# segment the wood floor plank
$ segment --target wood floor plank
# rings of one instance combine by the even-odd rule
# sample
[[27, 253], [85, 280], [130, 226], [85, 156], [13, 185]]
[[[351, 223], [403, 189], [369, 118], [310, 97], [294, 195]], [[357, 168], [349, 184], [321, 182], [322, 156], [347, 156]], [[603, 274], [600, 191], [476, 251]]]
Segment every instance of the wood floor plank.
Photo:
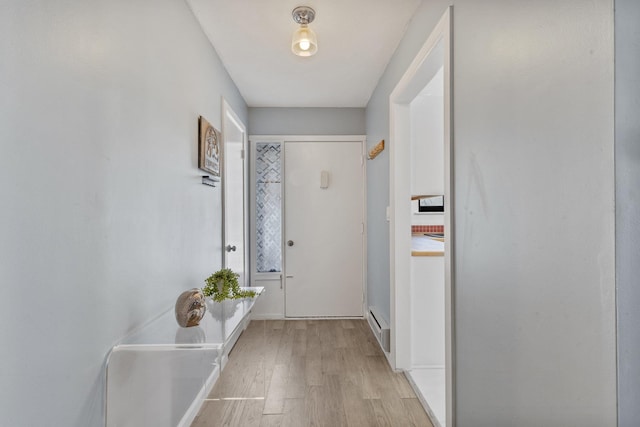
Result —
[[341, 381], [346, 383], [350, 383], [357, 388], [358, 396], [359, 398], [363, 398], [362, 394], [363, 374], [362, 368], [364, 361], [361, 354], [354, 348], [337, 349], [337, 351], [342, 359], [343, 367]]
[[265, 368], [264, 377], [265, 379], [271, 378], [274, 368], [278, 361], [278, 355], [283, 337], [284, 333], [284, 323], [280, 324], [276, 321], [270, 325], [268, 324], [265, 330], [265, 336], [262, 349], [260, 349], [258, 354], [254, 354], [253, 357], [258, 357], [262, 359]]
[[309, 425], [309, 420], [305, 416], [305, 399], [285, 399], [285, 406], [282, 423], [281, 427], [305, 427]]
[[296, 329], [293, 335], [292, 352], [292, 356], [305, 356], [307, 352], [307, 338], [308, 334], [305, 326], [305, 329]]
[[322, 350], [322, 344], [319, 331], [317, 325], [307, 329], [306, 353], [308, 356], [314, 354], [320, 354]]
[[212, 427], [216, 425], [217, 420], [221, 420], [228, 409], [232, 402], [214, 401], [205, 401], [202, 406], [199, 413], [190, 427]]
[[229, 373], [223, 376], [221, 375], [209, 396], [212, 398], [237, 398], [264, 397], [263, 391], [264, 387], [261, 389], [255, 387], [255, 383], [259, 378], [263, 371], [263, 365], [260, 363], [244, 363], [238, 364], [234, 362], [229, 362], [224, 371]]
[[323, 349], [321, 355], [321, 367], [323, 375], [335, 375], [342, 374], [344, 367], [344, 363], [341, 357], [341, 353], [336, 350], [338, 349], [330, 348], [328, 349]]
[[304, 398], [307, 386], [305, 377], [306, 369], [306, 358], [303, 356], [293, 356], [289, 368], [285, 394], [285, 398]]
[[324, 386], [314, 386], [308, 386], [307, 392], [304, 399], [304, 408], [303, 417], [300, 421], [306, 422], [306, 425], [315, 426], [321, 426], [325, 425], [323, 422], [323, 416], [326, 415], [321, 413], [321, 403]]
[[361, 332], [357, 328], [353, 327], [354, 328], [346, 328], [342, 330], [342, 333], [346, 342], [346, 348], [352, 348], [359, 349], [360, 347], [358, 342], [361, 338]]
[[386, 419], [393, 421], [393, 425], [411, 426], [410, 421], [402, 403], [402, 399], [396, 396], [391, 397], [387, 396], [379, 400], [382, 406], [382, 410], [386, 413]]
[[351, 427], [363, 427], [376, 426], [377, 424], [375, 414], [368, 400], [363, 399], [360, 386], [350, 381], [346, 381], [342, 380], [340, 384], [344, 410], [346, 418], [347, 425]]
[[246, 427], [259, 427], [262, 419], [262, 414], [263, 402], [256, 400], [245, 400], [240, 402], [237, 412], [239, 412], [237, 418], [232, 420], [228, 425], [232, 426], [235, 425]]
[[352, 319], [344, 319], [340, 321], [340, 325], [341, 325], [343, 329], [354, 329], [356, 320]]
[[402, 399], [402, 403], [411, 424], [417, 427], [434, 427], [421, 404], [417, 398], [413, 398], [411, 399]]
[[213, 427], [226, 426], [259, 427], [262, 416], [261, 412], [262, 408], [262, 402], [251, 400], [238, 400], [234, 401], [208, 401], [203, 405], [203, 409], [192, 425], [192, 427]]
[[335, 321], [333, 330], [334, 336], [334, 348], [347, 348], [351, 344], [347, 341], [344, 328], [342, 326], [341, 321]]
[[320, 389], [319, 398], [319, 417], [321, 421], [321, 425], [338, 427], [347, 425], [347, 420], [344, 407], [344, 403], [342, 397], [340, 381], [339, 376], [335, 375], [327, 375], [325, 379], [325, 385]]
[[413, 399], [417, 398], [416, 394], [411, 386], [404, 373], [392, 373], [392, 377], [393, 385], [397, 394], [397, 396], [403, 399]]
[[284, 411], [284, 401], [286, 396], [289, 366], [287, 365], [277, 364], [271, 377], [264, 405], [263, 414], [282, 414]]
[[283, 425], [284, 419], [284, 414], [274, 414], [264, 415], [263, 413], [259, 427], [279, 427]]
[[267, 322], [270, 322], [272, 325], [273, 329], [282, 329], [284, 328], [285, 320], [274, 320], [270, 321]]
[[297, 320], [293, 322], [295, 326], [295, 329], [301, 330], [299, 329], [306, 330], [307, 328], [307, 321], [305, 320]]
[[324, 383], [323, 377], [322, 364], [322, 357], [320, 353], [311, 353], [307, 355], [305, 362], [305, 378], [307, 386], [315, 385], [320, 386]]
[[367, 402], [375, 420], [375, 426], [382, 427], [394, 427], [402, 424], [396, 424], [395, 421], [390, 419], [388, 413], [386, 412], [380, 399], [368, 399]]

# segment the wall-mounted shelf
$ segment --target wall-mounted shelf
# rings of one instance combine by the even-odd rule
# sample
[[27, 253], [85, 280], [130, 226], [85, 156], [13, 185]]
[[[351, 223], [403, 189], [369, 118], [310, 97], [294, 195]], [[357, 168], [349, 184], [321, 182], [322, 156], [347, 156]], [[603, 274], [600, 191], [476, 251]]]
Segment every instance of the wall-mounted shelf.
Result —
[[213, 187], [216, 187], [215, 183], [220, 182], [220, 178], [216, 177], [212, 177], [207, 175], [203, 176], [202, 177], [202, 184]]
[[112, 348], [106, 363], [105, 427], [130, 425], [135, 426], [144, 425], [188, 427], [195, 417], [204, 399], [209, 393], [228, 359], [228, 355], [242, 332], [251, 320], [250, 313], [256, 301], [264, 291], [264, 287], [241, 288], [257, 292], [255, 297], [224, 301], [219, 303], [207, 298], [207, 311], [198, 326], [183, 328], [177, 324], [173, 307], [145, 326], [131, 334]]

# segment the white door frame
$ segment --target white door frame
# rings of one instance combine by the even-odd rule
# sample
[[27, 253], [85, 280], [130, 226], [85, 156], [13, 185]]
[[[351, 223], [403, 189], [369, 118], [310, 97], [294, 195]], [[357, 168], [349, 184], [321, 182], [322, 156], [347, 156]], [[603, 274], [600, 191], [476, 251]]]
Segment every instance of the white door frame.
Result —
[[439, 42], [443, 42], [444, 66], [444, 178], [445, 209], [444, 216], [445, 238], [445, 364], [446, 386], [446, 418], [448, 426], [455, 426], [454, 411], [454, 333], [454, 270], [453, 175], [452, 78], [452, 7], [448, 7], [438, 23], [391, 94], [390, 99], [390, 251], [391, 348], [390, 361], [395, 370], [410, 369], [411, 351], [410, 332], [411, 325], [410, 302], [411, 294], [410, 290], [411, 276], [410, 270], [411, 238], [409, 231], [411, 227], [411, 195], [410, 103], [429, 81], [424, 76], [427, 67], [426, 60]]
[[[248, 138], [246, 126], [228, 103], [223, 96], [221, 103], [222, 118], [221, 122], [223, 145], [222, 153], [223, 157], [222, 162], [224, 168], [225, 156], [224, 148], [226, 143], [225, 117], [228, 118], [237, 127], [242, 131], [243, 139], [242, 143], [243, 157], [243, 189], [244, 193], [243, 202], [244, 228], [243, 238], [244, 254], [244, 267], [245, 287], [251, 283], [251, 272], [249, 266], [249, 226], [248, 198], [249, 194], [248, 187], [248, 171], [247, 152]], [[222, 252], [223, 256], [222, 265], [225, 268], [227, 255], [225, 237], [226, 218], [223, 214], [222, 223]], [[222, 179], [222, 203], [223, 213], [225, 212], [225, 198], [227, 187], [225, 183], [225, 179]], [[224, 170], [222, 176], [224, 178]]]
[[[280, 318], [284, 318], [284, 301], [285, 293], [283, 287], [287, 285], [284, 275], [286, 270], [285, 243], [285, 196], [284, 192], [285, 166], [285, 154], [284, 145], [288, 142], [360, 142], [362, 147], [363, 177], [363, 192], [362, 199], [364, 228], [363, 233], [363, 263], [362, 267], [363, 287], [363, 299], [362, 312], [366, 314], [367, 300], [367, 213], [366, 209], [367, 203], [366, 196], [367, 192], [366, 183], [366, 135], [249, 135], [251, 149], [250, 174], [251, 178], [250, 187], [251, 226], [250, 230], [251, 252], [251, 259], [250, 270], [254, 281], [261, 276], [263, 280], [277, 280], [276, 274], [282, 282], [281, 304], [282, 310]], [[282, 143], [282, 199], [281, 203], [282, 215], [282, 273], [256, 273], [256, 241], [254, 221], [256, 211], [255, 206], [255, 147], [256, 143]]]

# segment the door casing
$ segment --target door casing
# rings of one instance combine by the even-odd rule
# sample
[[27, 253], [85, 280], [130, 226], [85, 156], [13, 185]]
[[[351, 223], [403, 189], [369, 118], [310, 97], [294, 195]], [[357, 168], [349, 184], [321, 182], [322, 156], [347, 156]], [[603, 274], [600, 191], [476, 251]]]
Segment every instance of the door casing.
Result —
[[436, 48], [442, 43], [441, 59], [444, 73], [444, 175], [445, 281], [445, 366], [446, 388], [446, 425], [455, 426], [454, 410], [455, 382], [455, 279], [454, 275], [455, 249], [453, 163], [453, 108], [452, 85], [453, 66], [452, 45], [452, 7], [448, 7], [444, 14], [390, 95], [390, 256], [391, 346], [390, 363], [394, 369], [409, 369], [411, 343], [409, 331], [411, 326], [409, 309], [411, 296], [410, 287], [411, 278], [410, 271], [411, 235], [407, 231], [411, 228], [410, 187], [410, 103], [429, 81], [428, 70]]
[[[248, 263], [249, 256], [248, 227], [248, 185], [247, 151], [247, 128], [223, 97], [222, 102], [222, 120], [223, 148], [222, 152], [223, 156], [222, 180], [223, 222], [223, 240], [222, 245], [223, 267], [230, 268], [231, 256], [241, 254], [243, 269], [240, 276], [240, 286], [246, 286], [250, 281]], [[228, 162], [237, 162], [240, 160], [240, 165], [236, 164], [233, 166], [242, 168], [242, 210], [243, 217], [241, 222], [242, 226], [242, 239], [231, 238], [230, 234], [239, 234], [238, 230], [234, 233], [230, 233], [229, 226], [237, 226], [237, 219], [228, 218], [231, 200], [235, 195], [234, 203], [238, 203], [237, 195], [230, 192], [230, 184], [228, 176], [231, 171]], [[231, 143], [227, 137], [231, 134], [232, 126], [242, 135], [240, 159], [235, 156], [231, 160], [227, 148], [227, 144]], [[235, 246], [236, 250], [232, 254], [226, 250], [228, 245]], [[237, 151], [238, 146], [233, 149]], [[237, 169], [232, 172], [237, 173]]]
[[255, 216], [256, 212], [255, 201], [255, 182], [256, 178], [255, 171], [255, 151], [257, 143], [283, 143], [282, 175], [285, 176], [284, 144], [288, 142], [360, 142], [362, 146], [363, 164], [362, 170], [363, 176], [363, 193], [362, 197], [363, 209], [363, 244], [362, 255], [363, 299], [362, 312], [366, 314], [367, 300], [367, 227], [366, 196], [367, 192], [366, 183], [366, 135], [249, 135], [250, 157], [250, 212], [251, 217], [250, 238], [250, 269], [252, 281], [252, 285], [264, 286], [271, 295], [256, 305], [253, 317], [259, 319], [263, 318], [272, 319], [281, 319], [285, 317], [284, 293], [286, 264], [285, 239], [284, 214], [285, 204], [284, 183], [283, 183], [282, 206], [283, 217], [282, 238], [282, 244], [283, 264], [281, 273], [256, 273], [256, 255]]

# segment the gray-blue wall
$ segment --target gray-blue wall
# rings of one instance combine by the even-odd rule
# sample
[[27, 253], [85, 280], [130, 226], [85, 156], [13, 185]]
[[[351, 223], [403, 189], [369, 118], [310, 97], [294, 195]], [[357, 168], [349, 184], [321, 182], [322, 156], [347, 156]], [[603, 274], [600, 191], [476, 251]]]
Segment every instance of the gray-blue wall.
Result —
[[366, 130], [365, 125], [365, 108], [285, 108], [251, 107], [249, 111], [249, 133], [257, 135], [364, 135]]
[[[367, 279], [369, 305], [377, 307], [386, 320], [390, 321], [390, 297], [389, 288], [390, 284], [389, 247], [389, 224], [386, 219], [386, 208], [389, 204], [389, 146], [375, 159], [367, 163], [368, 266]], [[426, 40], [450, 2], [441, 0], [423, 2], [422, 6], [418, 9], [401, 42], [395, 52], [371, 97], [366, 110], [366, 127], [367, 141], [369, 149], [383, 139], [389, 144], [389, 96], [415, 56]]]
[[[455, 296], [455, 419], [458, 427], [598, 425], [612, 427], [616, 425], [615, 263], [613, 71], [613, 0], [512, 1], [490, 0], [425, 1], [419, 8], [367, 107], [367, 135], [369, 145], [389, 137], [389, 95], [448, 4], [453, 4], [453, 128]], [[369, 300], [388, 312], [389, 284], [388, 268], [383, 266], [389, 241], [384, 212], [388, 199], [388, 157], [385, 153], [368, 164], [369, 238]]]
[[202, 186], [197, 161], [198, 115], [202, 115], [220, 129], [222, 95], [242, 120], [247, 121], [247, 106], [184, 0], [70, 0], [53, 2], [45, 0], [3, 0], [0, 5], [0, 206], [0, 426], [103, 426], [104, 362], [110, 348], [128, 333], [173, 306], [180, 292], [203, 284], [202, 280], [220, 267], [222, 254], [221, 189]]
[[640, 238], [640, 25], [640, 2], [633, 0], [615, 0], [616, 103], [615, 133], [616, 143], [616, 264], [618, 323], [618, 393], [619, 427], [636, 427], [640, 422]]

